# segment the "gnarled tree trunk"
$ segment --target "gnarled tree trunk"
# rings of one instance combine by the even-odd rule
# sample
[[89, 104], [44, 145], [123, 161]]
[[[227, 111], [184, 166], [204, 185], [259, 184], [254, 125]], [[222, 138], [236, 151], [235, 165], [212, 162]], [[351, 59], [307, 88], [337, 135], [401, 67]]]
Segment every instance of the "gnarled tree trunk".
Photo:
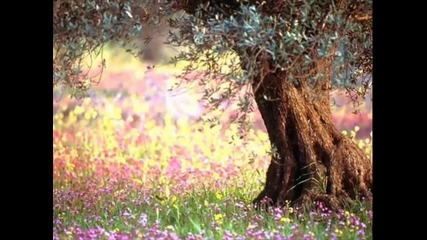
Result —
[[260, 204], [266, 196], [272, 204], [282, 204], [287, 200], [294, 203], [304, 203], [308, 201], [319, 200], [324, 202], [333, 208], [338, 207], [342, 199], [354, 199], [361, 196], [369, 197], [372, 186], [372, 162], [361, 149], [350, 139], [344, 136], [334, 125], [332, 121], [330, 106], [329, 85], [326, 81], [320, 94], [316, 93], [317, 98], [312, 98], [314, 90], [305, 82], [293, 83], [288, 81], [284, 72], [277, 71], [273, 73], [268, 73], [260, 83], [261, 77], [253, 82], [254, 96], [268, 132], [269, 139], [276, 150], [272, 157], [267, 173], [265, 188], [253, 202]]

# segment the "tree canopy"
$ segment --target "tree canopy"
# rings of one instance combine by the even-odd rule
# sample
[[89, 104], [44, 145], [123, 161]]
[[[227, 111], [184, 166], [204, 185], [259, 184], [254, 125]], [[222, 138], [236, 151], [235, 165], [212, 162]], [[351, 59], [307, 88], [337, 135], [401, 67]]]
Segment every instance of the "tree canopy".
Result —
[[[192, 0], [146, 0], [142, 1], [130, 0], [57, 0], [54, 5], [54, 33], [53, 86], [61, 84], [71, 87], [76, 97], [82, 94], [101, 78], [87, 75], [86, 69], [92, 66], [84, 66], [82, 61], [102, 54], [103, 46], [112, 41], [121, 44], [128, 52], [137, 56], [141, 54], [141, 50], [133, 40], [141, 36], [142, 32], [149, 28], [160, 28], [167, 24], [170, 29], [167, 44], [185, 48], [171, 62], [186, 61], [187, 65], [181, 76], [184, 81], [193, 81], [186, 76], [190, 73], [200, 73], [198, 80], [205, 90], [203, 98], [212, 108], [216, 108], [226, 101], [237, 101], [241, 112], [239, 119], [244, 119], [246, 112], [252, 110], [251, 99], [253, 92], [249, 90], [254, 76], [264, 76], [269, 73], [278, 70], [286, 72], [287, 80], [309, 85], [314, 89], [325, 88], [324, 81], [330, 81], [330, 88], [344, 88], [353, 101], [357, 101], [359, 96], [364, 95], [371, 85], [372, 57], [372, 0], [282, 0], [272, 1], [238, 0], [232, 1]], [[332, 69], [321, 67], [328, 62], [333, 62]], [[98, 66], [101, 70], [108, 64], [103, 60]]]

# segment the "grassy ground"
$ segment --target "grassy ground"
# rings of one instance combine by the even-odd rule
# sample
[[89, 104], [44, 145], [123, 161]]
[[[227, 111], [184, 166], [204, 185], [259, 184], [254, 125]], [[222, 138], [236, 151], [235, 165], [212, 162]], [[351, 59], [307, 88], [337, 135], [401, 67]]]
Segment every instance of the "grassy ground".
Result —
[[[291, 207], [273, 209], [269, 212], [258, 212], [253, 209], [250, 202], [261, 190], [269, 160], [268, 137], [261, 127], [250, 131], [246, 143], [237, 136], [235, 125], [211, 127], [195, 121], [191, 114], [198, 110], [197, 104], [190, 99], [176, 99], [166, 95], [158, 96], [159, 85], [167, 84], [167, 76], [162, 80], [161, 75], [171, 71], [169, 66], [158, 66], [156, 75], [148, 76], [144, 72], [144, 65], [134, 60], [125, 60], [111, 57], [117, 61], [108, 63], [114, 66], [106, 72], [103, 80], [91, 97], [78, 101], [63, 98], [54, 102], [53, 128], [54, 146], [54, 180], [53, 239], [372, 239], [372, 208], [368, 203], [356, 202], [337, 212], [332, 212], [315, 202], [311, 210], [296, 209]], [[361, 127], [347, 129], [344, 133], [351, 136], [367, 154], [371, 154], [371, 136], [355, 138], [366, 123], [362, 121]], [[337, 123], [350, 114], [338, 108], [334, 113]], [[360, 125], [357, 116], [349, 120], [353, 126]], [[368, 119], [369, 112], [363, 112], [364, 119]], [[344, 131], [346, 126], [338, 124]]]

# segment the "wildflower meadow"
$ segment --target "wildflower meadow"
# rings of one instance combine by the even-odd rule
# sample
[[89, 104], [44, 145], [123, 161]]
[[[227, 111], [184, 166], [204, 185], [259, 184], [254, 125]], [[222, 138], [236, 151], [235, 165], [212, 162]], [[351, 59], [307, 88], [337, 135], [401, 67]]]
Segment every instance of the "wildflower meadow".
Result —
[[[146, 66], [136, 60], [124, 60], [110, 52], [107, 70], [103, 74], [102, 81], [82, 99], [69, 99], [62, 89], [54, 89], [53, 113], [54, 164], [53, 183], [53, 239], [264, 239], [372, 239], [372, 205], [361, 199], [335, 212], [318, 202], [313, 202], [310, 208], [288, 206], [261, 211], [254, 209], [251, 202], [262, 189], [270, 157], [270, 147], [267, 134], [258, 115], [254, 114], [255, 125], [245, 138], [240, 138], [236, 123], [228, 123], [225, 116], [223, 124], [213, 125], [197, 120], [204, 112], [190, 86], [181, 92], [167, 91], [174, 81], [174, 66], [159, 65], [147, 73]], [[372, 151], [371, 110], [363, 104], [359, 114], [353, 114], [350, 106], [344, 105], [345, 100], [339, 100], [343, 105], [333, 106], [333, 119], [343, 134], [349, 135], [370, 157]]]

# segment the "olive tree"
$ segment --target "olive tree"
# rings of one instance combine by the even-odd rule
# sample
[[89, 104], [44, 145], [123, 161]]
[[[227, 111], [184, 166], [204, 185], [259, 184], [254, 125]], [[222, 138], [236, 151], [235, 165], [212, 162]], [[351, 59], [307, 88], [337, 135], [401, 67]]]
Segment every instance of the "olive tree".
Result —
[[[283, 204], [286, 200], [295, 203], [317, 200], [325, 201], [332, 207], [337, 206], [345, 200], [371, 196], [372, 182], [372, 162], [361, 149], [339, 131], [332, 121], [330, 102], [330, 92], [337, 88], [344, 89], [353, 102], [357, 102], [371, 87], [372, 57], [372, 0], [271, 0], [267, 1], [243, 0], [216, 0], [128, 1], [64, 0], [57, 3], [54, 18], [54, 84], [61, 82], [83, 91], [90, 86], [90, 81], [81, 74], [81, 59], [87, 54], [96, 54], [106, 42], [113, 40], [122, 43], [131, 53], [140, 54], [138, 49], [129, 45], [131, 36], [139, 36], [146, 26], [159, 26], [166, 21], [171, 30], [166, 43], [185, 48], [172, 61], [184, 60], [187, 64], [181, 76], [183, 82], [197, 81], [204, 89], [203, 99], [212, 109], [220, 107], [223, 102], [237, 102], [240, 111], [233, 120], [240, 122], [243, 135], [249, 125], [247, 116], [257, 106], [265, 123], [272, 149], [271, 163], [268, 168], [264, 189], [253, 203]], [[200, 78], [188, 78], [189, 73], [200, 73]]]

